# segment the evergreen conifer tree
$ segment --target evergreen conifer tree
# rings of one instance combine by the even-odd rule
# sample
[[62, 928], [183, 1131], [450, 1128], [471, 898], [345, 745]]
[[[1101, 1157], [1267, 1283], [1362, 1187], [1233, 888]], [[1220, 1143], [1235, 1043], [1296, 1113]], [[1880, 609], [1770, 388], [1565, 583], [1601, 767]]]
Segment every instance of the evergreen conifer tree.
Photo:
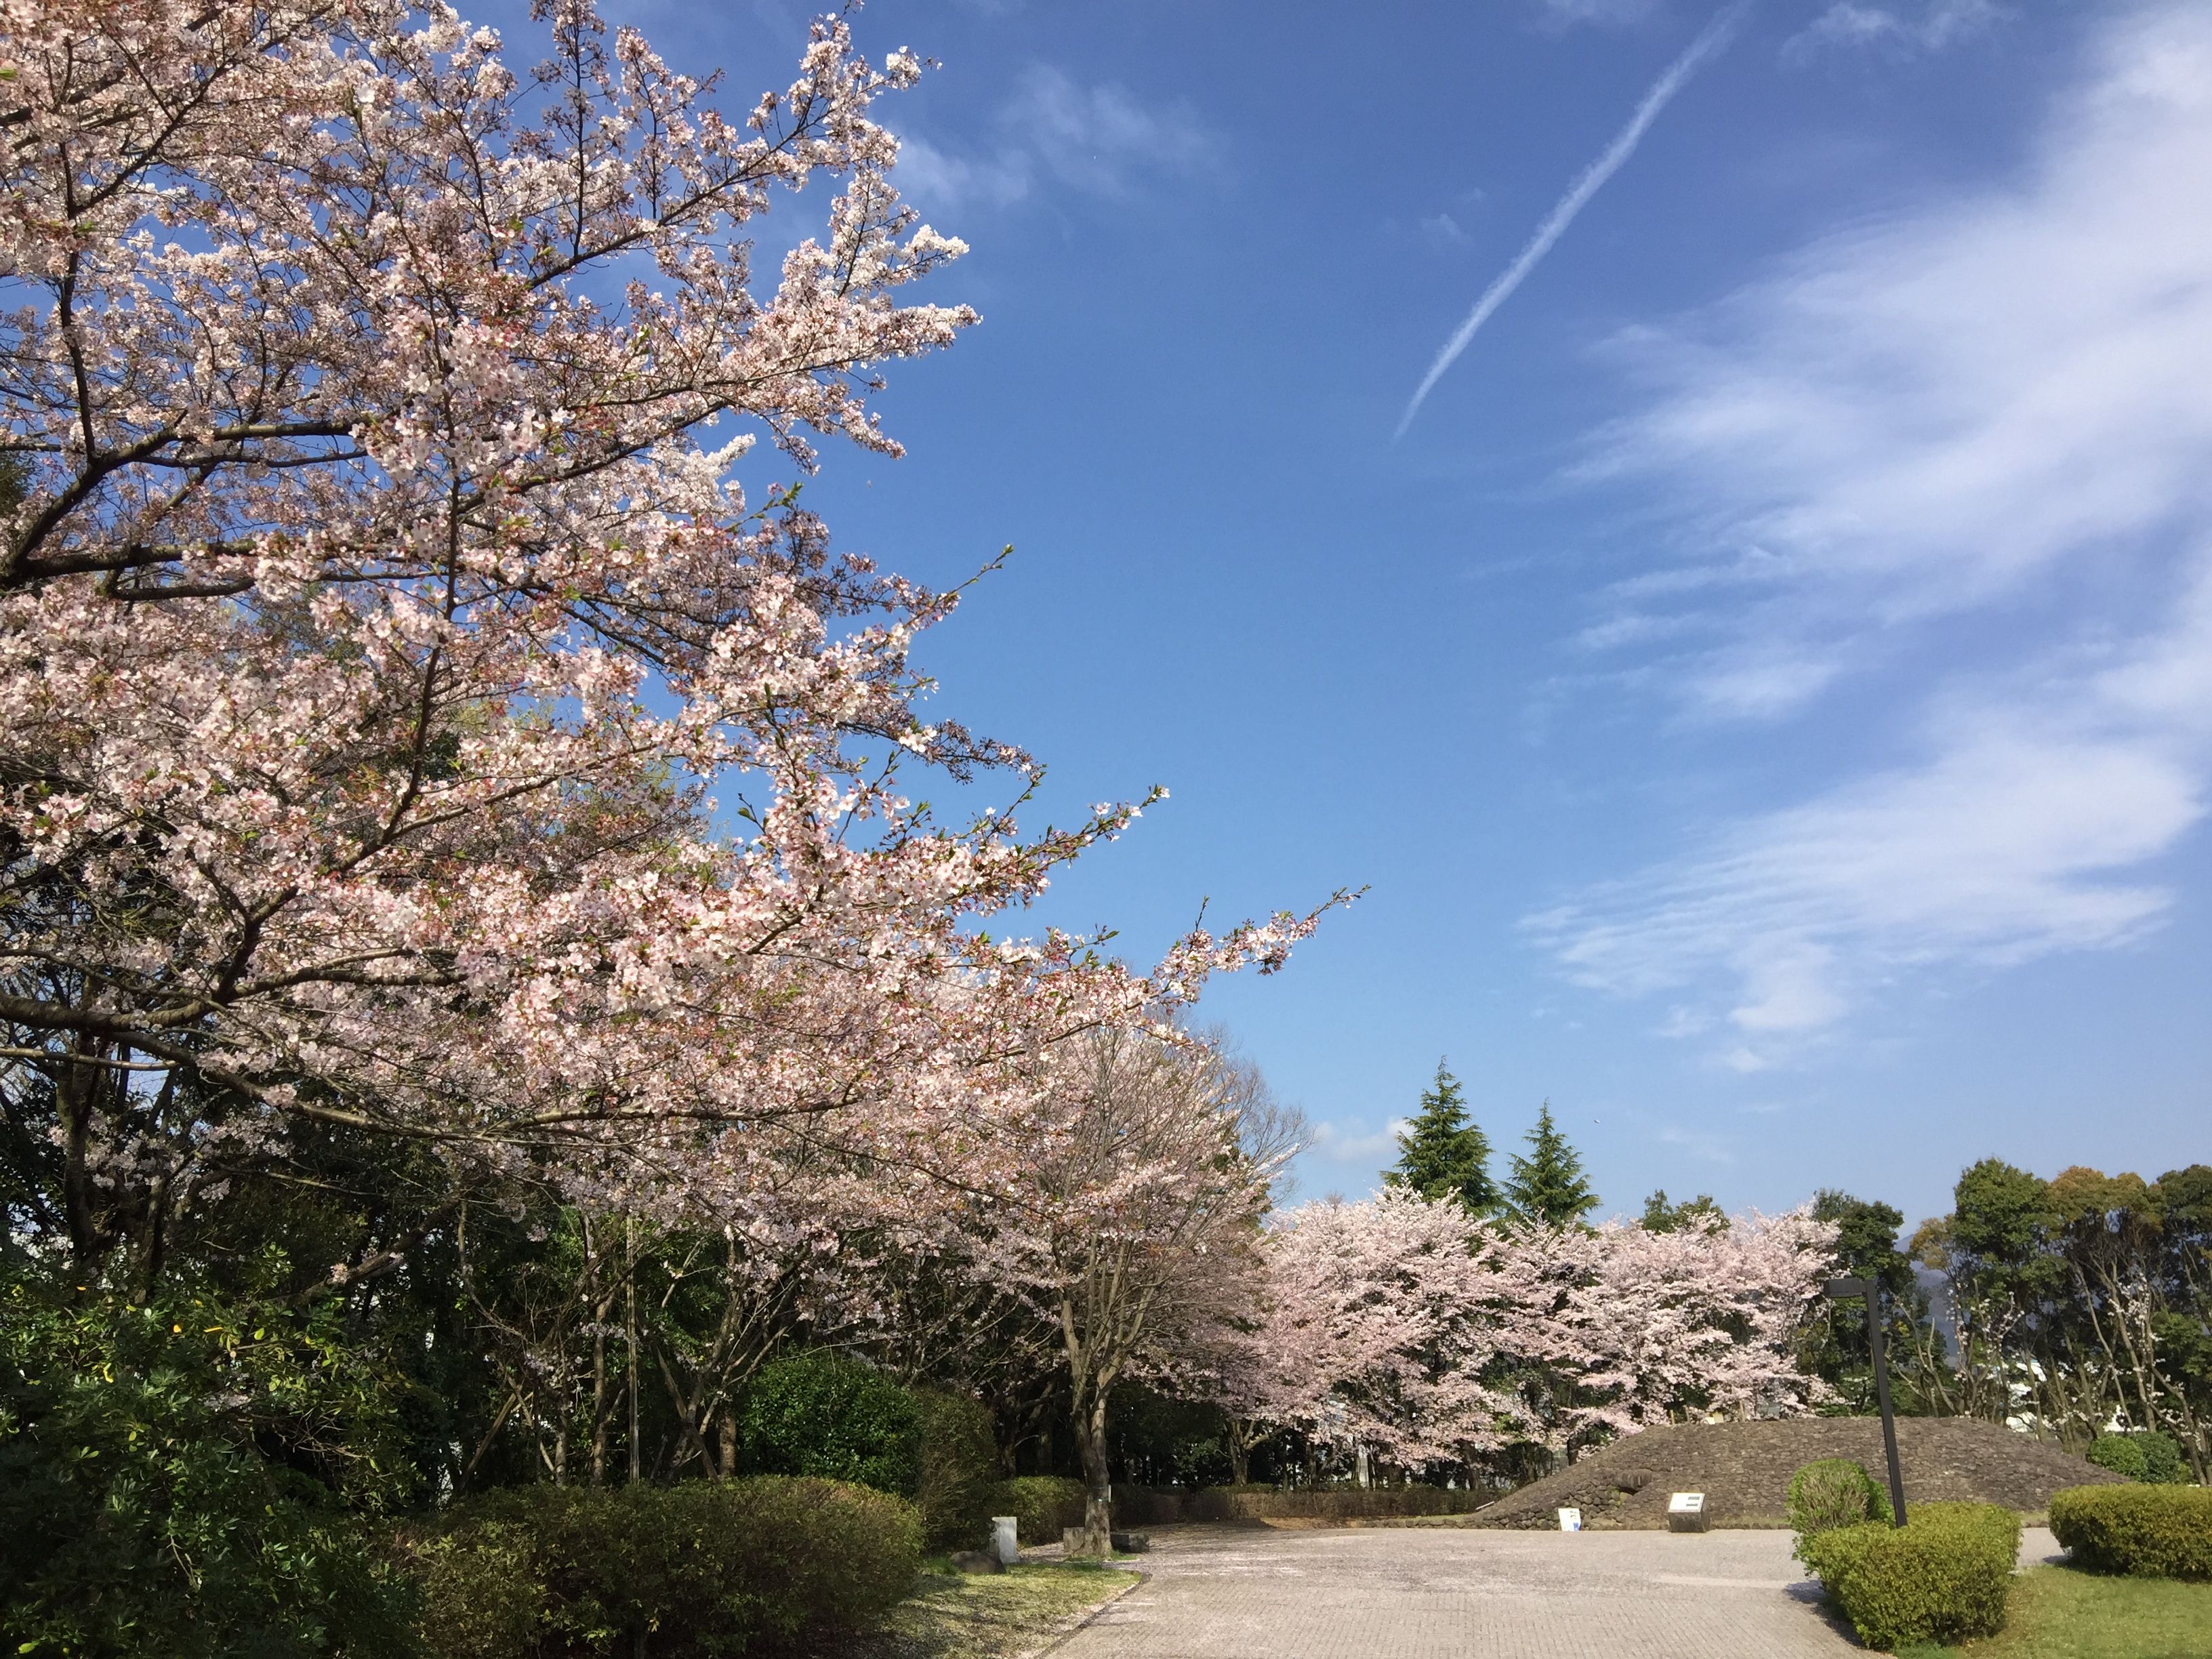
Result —
[[1589, 1188], [1578, 1155], [1556, 1126], [1547, 1100], [1528, 1139], [1530, 1155], [1511, 1157], [1512, 1174], [1504, 1194], [1510, 1207], [1522, 1218], [1550, 1226], [1573, 1225], [1600, 1202], [1597, 1194]]
[[1420, 1113], [1397, 1138], [1401, 1156], [1395, 1166], [1383, 1173], [1384, 1183], [1408, 1189], [1426, 1199], [1454, 1198], [1472, 1214], [1485, 1214], [1496, 1207], [1500, 1196], [1486, 1167], [1491, 1150], [1486, 1134], [1467, 1117], [1462, 1086], [1441, 1059], [1432, 1086], [1420, 1096]]

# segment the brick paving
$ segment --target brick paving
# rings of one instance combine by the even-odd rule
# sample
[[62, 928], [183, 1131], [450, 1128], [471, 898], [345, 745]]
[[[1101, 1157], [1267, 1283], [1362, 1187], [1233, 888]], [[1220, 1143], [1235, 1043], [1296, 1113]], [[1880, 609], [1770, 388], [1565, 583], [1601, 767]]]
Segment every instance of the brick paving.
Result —
[[[1864, 1650], [1820, 1608], [1817, 1587], [1803, 1578], [1787, 1532], [1722, 1530], [1698, 1535], [1646, 1532], [1555, 1534], [1371, 1528], [1298, 1530], [1191, 1527], [1156, 1532], [1144, 1582], [1054, 1650], [1052, 1659], [1812, 1659]], [[2038, 1559], [2051, 1547], [2047, 1532], [2024, 1540], [2023, 1559]]]

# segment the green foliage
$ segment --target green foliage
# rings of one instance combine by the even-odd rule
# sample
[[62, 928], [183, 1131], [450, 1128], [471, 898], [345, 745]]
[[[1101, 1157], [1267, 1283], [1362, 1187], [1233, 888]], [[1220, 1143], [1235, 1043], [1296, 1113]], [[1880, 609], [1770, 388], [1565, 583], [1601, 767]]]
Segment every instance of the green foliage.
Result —
[[1917, 1505], [1904, 1528], [1877, 1522], [1837, 1528], [1808, 1536], [1801, 1545], [1803, 1559], [1868, 1647], [1887, 1650], [1903, 1643], [1952, 1642], [1992, 1634], [2003, 1627], [2009, 1584], [2018, 1552], [2021, 1521], [2013, 1512], [1986, 1504], [1936, 1504]]
[[1728, 1225], [1727, 1217], [1710, 1194], [1700, 1194], [1691, 1200], [1670, 1205], [1665, 1188], [1659, 1188], [1646, 1200], [1639, 1224], [1644, 1231], [1660, 1233], [1674, 1233], [1692, 1222], [1716, 1224], [1724, 1231]]
[[928, 1389], [915, 1394], [921, 1425], [916, 1498], [921, 1513], [926, 1547], [933, 1552], [980, 1547], [987, 1534], [1000, 1466], [989, 1413], [979, 1401], [963, 1396]]
[[1228, 1447], [1229, 1428], [1224, 1413], [1212, 1402], [1178, 1398], [1141, 1383], [1122, 1382], [1115, 1386], [1111, 1397], [1108, 1444], [1114, 1480], [1118, 1484], [1196, 1488], [1218, 1484], [1234, 1474]]
[[2018, 1295], [2031, 1294], [2058, 1282], [2062, 1268], [2044, 1249], [2047, 1231], [2053, 1221], [2049, 1182], [1995, 1158], [1981, 1160], [1963, 1172], [1955, 1188], [1949, 1240], [1954, 1249], [1975, 1261], [1991, 1289]]
[[2053, 1495], [2050, 1511], [2051, 1529], [2079, 1564], [2095, 1570], [2142, 1577], [2212, 1580], [2212, 1487], [2128, 1485], [2068, 1488]]
[[1397, 1138], [1401, 1155], [1397, 1164], [1382, 1174], [1385, 1184], [1410, 1189], [1426, 1200], [1453, 1198], [1472, 1214], [1485, 1214], [1496, 1207], [1500, 1195], [1488, 1170], [1489, 1142], [1481, 1129], [1468, 1119], [1462, 1085], [1441, 1059], [1431, 1086], [1420, 1096], [1420, 1112]]
[[1083, 1481], [1063, 1476], [1026, 1476], [1002, 1481], [993, 1491], [991, 1512], [995, 1515], [1012, 1515], [1017, 1518], [1018, 1540], [1026, 1546], [1058, 1541], [1064, 1528], [1079, 1524], [1084, 1521], [1086, 1492]]
[[1515, 1155], [1511, 1160], [1512, 1175], [1506, 1185], [1504, 1198], [1513, 1211], [1526, 1220], [1556, 1227], [1575, 1224], [1601, 1200], [1589, 1187], [1578, 1155], [1557, 1127], [1547, 1101], [1527, 1139], [1531, 1150], [1527, 1157]]
[[380, 1556], [374, 1519], [406, 1495], [405, 1464], [393, 1451], [387, 1379], [349, 1344], [335, 1305], [301, 1310], [270, 1298], [240, 1298], [183, 1284], [139, 1305], [101, 1285], [51, 1285], [19, 1268], [0, 1279], [0, 1621], [15, 1653], [101, 1659], [404, 1654], [408, 1586]]
[[[1911, 1256], [1898, 1245], [1903, 1214], [1890, 1204], [1865, 1200], [1834, 1188], [1823, 1188], [1815, 1194], [1812, 1217], [1837, 1226], [1835, 1260], [1838, 1274], [1871, 1280], [1877, 1285], [1891, 1372], [1901, 1410], [1927, 1409], [1929, 1379], [1915, 1371], [1916, 1355], [1941, 1356], [1943, 1343], [1930, 1328], [1929, 1299], [1918, 1283]], [[1829, 1383], [1860, 1412], [1874, 1409], [1874, 1377], [1863, 1302], [1854, 1299], [1826, 1303], [1824, 1312], [1808, 1325], [1803, 1364]]]
[[1860, 1463], [1850, 1459], [1832, 1458], [1811, 1462], [1796, 1471], [1789, 1487], [1787, 1503], [1788, 1525], [1799, 1536], [1796, 1553], [1802, 1559], [1806, 1540], [1812, 1536], [1840, 1527], [1877, 1522], [1887, 1525], [1894, 1519], [1887, 1493]]
[[817, 1480], [769, 1476], [733, 1482], [591, 1488], [541, 1486], [512, 1488], [462, 1504], [436, 1532], [410, 1541], [414, 1562], [425, 1583], [422, 1637], [431, 1659], [706, 1659], [763, 1651], [824, 1651], [823, 1638], [872, 1623], [909, 1591], [921, 1569], [921, 1519], [911, 1504], [861, 1486]]
[[2136, 1482], [2147, 1480], [2149, 1472], [2149, 1460], [2145, 1448], [2135, 1437], [2123, 1433], [2107, 1433], [2098, 1436], [2084, 1455], [2087, 1462]]
[[2171, 1436], [2160, 1431], [2140, 1431], [2135, 1437], [2145, 1453], [2146, 1465], [2145, 1480], [2153, 1484], [2181, 1484], [2186, 1480], [2186, 1473], [2179, 1443]]
[[2100, 1434], [2084, 1455], [2087, 1462], [2136, 1481], [2154, 1484], [2177, 1484], [2185, 1480], [2187, 1473], [2178, 1442], [2172, 1436], [2154, 1430], [2122, 1433]]
[[738, 1416], [738, 1444], [745, 1468], [755, 1473], [804, 1475], [860, 1484], [887, 1492], [912, 1496], [919, 1483], [923, 1413], [913, 1395], [871, 1366], [842, 1356], [817, 1352], [787, 1356], [765, 1365], [753, 1378]]

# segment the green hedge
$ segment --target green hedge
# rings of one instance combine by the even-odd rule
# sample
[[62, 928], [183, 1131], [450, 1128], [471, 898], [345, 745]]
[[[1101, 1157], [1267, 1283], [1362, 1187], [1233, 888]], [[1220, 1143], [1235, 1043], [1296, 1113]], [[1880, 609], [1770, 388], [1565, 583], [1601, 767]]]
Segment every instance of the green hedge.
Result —
[[2179, 1447], [2172, 1437], [2160, 1431], [2139, 1431], [2130, 1433], [2107, 1433], [2098, 1436], [2085, 1454], [2087, 1462], [2135, 1481], [2158, 1484], [2179, 1484], [2186, 1479]]
[[1808, 1462], [1794, 1474], [1788, 1491], [1787, 1517], [1790, 1528], [1798, 1534], [1797, 1553], [1802, 1559], [1806, 1539], [1839, 1527], [1877, 1522], [1887, 1525], [1894, 1519], [1887, 1496], [1861, 1464], [1850, 1459], [1832, 1458]]
[[1993, 1505], [1973, 1504], [1923, 1504], [1911, 1510], [1906, 1527], [1870, 1522], [1831, 1528], [1802, 1540], [1802, 1557], [1868, 1647], [1887, 1650], [1904, 1643], [1949, 1643], [1995, 1633], [2003, 1627], [2009, 1583], [2018, 1553], [2021, 1522], [2016, 1514]]
[[870, 1365], [831, 1352], [796, 1353], [765, 1364], [750, 1381], [738, 1411], [737, 1425], [744, 1468], [750, 1474], [808, 1476], [859, 1484], [908, 1497], [917, 1491], [923, 1412], [915, 1395]]
[[1343, 1487], [1285, 1490], [1271, 1486], [1218, 1487], [1202, 1489], [1192, 1494], [1186, 1518], [1195, 1520], [1239, 1520], [1291, 1518], [1341, 1521], [1459, 1514], [1469, 1512], [1492, 1501], [1495, 1494], [1485, 1492], [1418, 1485], [1382, 1488]]
[[990, 1513], [1017, 1517], [1018, 1540], [1025, 1547], [1059, 1542], [1064, 1528], [1080, 1524], [1084, 1519], [1086, 1490], [1081, 1480], [1059, 1476], [1029, 1476], [1001, 1481], [993, 1490]]
[[912, 1504], [855, 1485], [773, 1475], [734, 1482], [597, 1489], [541, 1486], [507, 1490], [459, 1505], [436, 1533], [406, 1542], [423, 1583], [423, 1650], [434, 1659], [713, 1659], [763, 1652], [823, 1650], [823, 1638], [871, 1623], [909, 1591], [921, 1568], [921, 1523]]
[[2134, 1576], [2195, 1579], [2212, 1578], [2212, 1487], [2102, 1485], [2065, 1489], [2053, 1495], [2049, 1509], [2052, 1530], [2078, 1563], [2094, 1569]]

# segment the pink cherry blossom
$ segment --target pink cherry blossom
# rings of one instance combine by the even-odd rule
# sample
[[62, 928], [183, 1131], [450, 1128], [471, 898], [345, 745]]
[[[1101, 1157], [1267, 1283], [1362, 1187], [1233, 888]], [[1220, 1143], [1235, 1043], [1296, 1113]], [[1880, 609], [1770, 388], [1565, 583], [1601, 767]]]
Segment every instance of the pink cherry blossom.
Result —
[[[910, 52], [863, 59], [841, 18], [816, 24], [795, 79], [736, 116], [582, 0], [538, 0], [545, 60], [518, 74], [498, 34], [402, 0], [283, 0], [244, 8], [159, 0], [10, 0], [0, 9], [6, 182], [0, 225], [8, 509], [0, 549], [0, 842], [6, 849], [0, 1000], [10, 1058], [56, 1079], [73, 1193], [159, 1164], [169, 1198], [305, 1118], [419, 1139], [467, 1162], [550, 1176], [592, 1201], [702, 1203], [740, 1214], [750, 1192], [787, 1194], [793, 1162], [922, 1170], [973, 1185], [1003, 1172], [1037, 1054], [1071, 1032], [1147, 1024], [1226, 969], [1279, 965], [1312, 915], [1189, 935], [1147, 975], [1061, 933], [1010, 941], [984, 926], [1036, 898], [1060, 866], [1123, 830], [1143, 803], [1109, 805], [1073, 825], [1024, 833], [1008, 806], [945, 823], [915, 801], [915, 771], [1004, 781], [1021, 806], [1040, 771], [1023, 751], [917, 713], [912, 641], [957, 603], [839, 550], [794, 491], [825, 434], [896, 455], [869, 404], [886, 364], [945, 347], [976, 317], [914, 294], [964, 252], [902, 202], [875, 102], [921, 74]], [[781, 194], [809, 187], [827, 216], [770, 274], [751, 268], [756, 223]], [[88, 1196], [70, 1218], [80, 1254], [115, 1243]], [[156, 1085], [166, 1073], [215, 1086], [187, 1111]], [[752, 483], [763, 436], [785, 481]]]

